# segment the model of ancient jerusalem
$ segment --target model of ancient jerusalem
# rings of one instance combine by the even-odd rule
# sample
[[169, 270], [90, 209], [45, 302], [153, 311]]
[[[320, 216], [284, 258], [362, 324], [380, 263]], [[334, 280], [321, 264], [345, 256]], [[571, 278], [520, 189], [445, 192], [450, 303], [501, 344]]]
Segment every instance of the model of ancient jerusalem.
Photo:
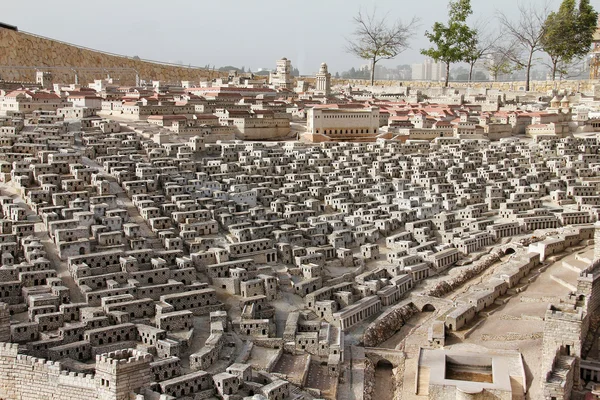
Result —
[[598, 15], [589, 0], [429, 0], [422, 2], [353, 0], [289, 2], [159, 1], [64, 1], [59, 5], [35, 0], [0, 4], [0, 400], [600, 400], [600, 32]]

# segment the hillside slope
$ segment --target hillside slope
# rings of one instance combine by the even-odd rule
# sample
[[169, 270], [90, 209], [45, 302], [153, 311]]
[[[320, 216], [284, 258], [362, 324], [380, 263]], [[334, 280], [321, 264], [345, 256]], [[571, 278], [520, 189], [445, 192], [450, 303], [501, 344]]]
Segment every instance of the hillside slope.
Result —
[[[135, 84], [136, 70], [141, 80], [159, 80], [167, 82], [177, 83], [183, 80], [198, 81], [208, 78], [212, 72], [202, 68], [191, 68], [164, 63], [139, 60], [85, 48], [23, 32], [0, 28], [0, 78], [9, 81], [35, 81], [35, 69], [9, 69], [5, 66], [30, 66], [71, 67], [82, 68], [78, 73], [80, 83], [84, 84], [96, 79], [106, 77], [107, 72], [99, 71], [85, 71], [84, 68], [106, 68], [112, 77], [117, 78], [121, 84]], [[73, 83], [75, 74], [71, 70], [51, 70], [55, 82]], [[127, 68], [132, 70], [124, 71], [110, 71], [110, 68]], [[219, 72], [213, 72], [213, 79]]]

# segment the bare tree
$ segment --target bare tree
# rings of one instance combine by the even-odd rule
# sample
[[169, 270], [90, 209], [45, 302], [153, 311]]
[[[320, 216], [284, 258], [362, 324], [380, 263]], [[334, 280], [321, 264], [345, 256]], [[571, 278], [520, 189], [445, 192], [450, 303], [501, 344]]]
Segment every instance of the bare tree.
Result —
[[549, 13], [549, 8], [547, 3], [539, 6], [521, 4], [518, 6], [519, 16], [517, 20], [512, 20], [503, 12], [497, 11], [498, 20], [502, 28], [507, 39], [515, 44], [514, 51], [507, 53], [513, 63], [520, 69], [525, 69], [526, 73], [526, 90], [530, 91], [530, 78], [531, 70], [534, 60], [534, 54], [542, 49], [541, 41], [544, 34], [544, 23]]
[[512, 73], [517, 67], [511, 60], [513, 57], [513, 49], [514, 45], [511, 43], [504, 43], [502, 44], [498, 43], [497, 45], [493, 46], [486, 58], [485, 65], [486, 68], [495, 82], [497, 81], [499, 76]]
[[472, 82], [472, 76], [475, 65], [478, 61], [494, 52], [495, 47], [501, 36], [494, 30], [488, 30], [489, 25], [489, 21], [485, 20], [478, 21], [472, 30], [476, 33], [468, 45], [468, 50], [464, 60], [469, 66], [469, 82]]
[[376, 63], [384, 59], [393, 59], [405, 50], [409, 48], [409, 41], [413, 36], [418, 25], [419, 20], [415, 17], [408, 23], [404, 23], [399, 19], [389, 24], [386, 17], [378, 18], [374, 9], [372, 13], [363, 13], [360, 9], [358, 13], [353, 19], [355, 29], [351, 39], [347, 39], [347, 51], [352, 54], [362, 59], [369, 60], [371, 64], [371, 86], [374, 82], [375, 70]]

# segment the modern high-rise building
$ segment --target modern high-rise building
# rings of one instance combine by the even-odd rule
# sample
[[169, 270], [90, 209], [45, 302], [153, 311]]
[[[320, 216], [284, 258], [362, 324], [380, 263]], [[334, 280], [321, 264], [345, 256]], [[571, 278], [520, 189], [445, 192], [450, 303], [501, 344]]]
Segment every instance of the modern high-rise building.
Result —
[[445, 70], [442, 63], [438, 63], [428, 58], [423, 63], [419, 64], [412, 64], [412, 80], [417, 80], [440, 81], [445, 79]]
[[331, 91], [331, 75], [328, 71], [328, 67], [326, 63], [322, 63], [319, 71], [316, 75], [316, 90], [319, 92], [324, 92], [325, 96], [329, 96]]

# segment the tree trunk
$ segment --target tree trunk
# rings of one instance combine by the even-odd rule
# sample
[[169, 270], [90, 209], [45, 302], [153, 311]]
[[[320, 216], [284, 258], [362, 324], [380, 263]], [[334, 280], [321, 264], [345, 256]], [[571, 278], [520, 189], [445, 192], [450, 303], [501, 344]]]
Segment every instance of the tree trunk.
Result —
[[375, 86], [374, 85], [374, 83], [375, 69], [376, 61], [377, 60], [373, 59], [371, 61], [371, 87]]
[[553, 59], [552, 62], [552, 80], [555, 81], [557, 68], [558, 59]]
[[450, 62], [446, 62], [446, 70], [445, 83], [445, 87], [448, 87], [449, 83], [449, 76], [450, 66]]
[[472, 76], [474, 67], [474, 63], [472, 63], [470, 64], [469, 77], [469, 85], [472, 81]]
[[532, 63], [533, 51], [530, 51], [527, 63], [526, 70], [526, 89], [525, 87], [526, 92], [530, 91], [530, 77], [531, 67]]

